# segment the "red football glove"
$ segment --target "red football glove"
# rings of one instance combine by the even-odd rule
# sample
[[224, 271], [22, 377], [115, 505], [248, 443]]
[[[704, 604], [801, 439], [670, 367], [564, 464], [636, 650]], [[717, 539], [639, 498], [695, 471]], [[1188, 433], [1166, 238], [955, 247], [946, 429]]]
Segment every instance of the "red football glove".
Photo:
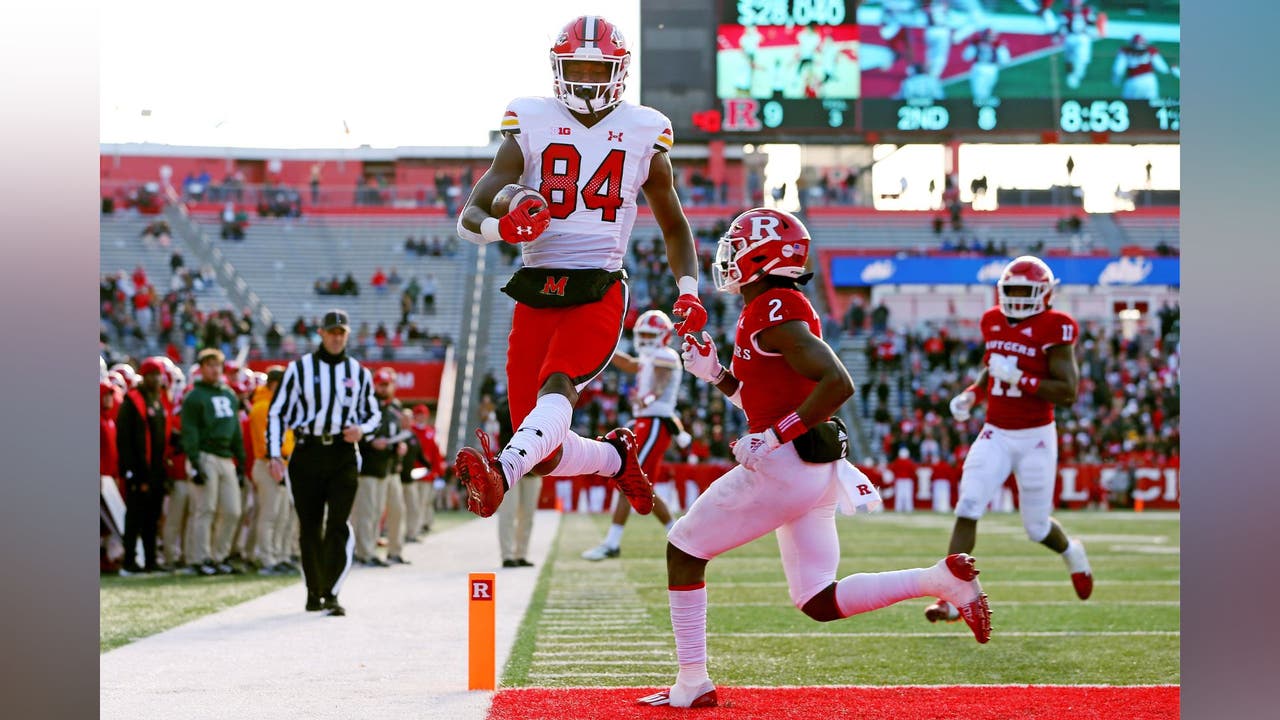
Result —
[[693, 294], [681, 294], [673, 306], [673, 315], [682, 320], [675, 327], [676, 334], [682, 336], [686, 334], [700, 332], [705, 326], [708, 319], [707, 313], [699, 298]]
[[499, 234], [503, 241], [514, 244], [533, 241], [547, 229], [551, 218], [548, 210], [540, 199], [535, 197], [530, 197], [520, 203], [499, 220]]

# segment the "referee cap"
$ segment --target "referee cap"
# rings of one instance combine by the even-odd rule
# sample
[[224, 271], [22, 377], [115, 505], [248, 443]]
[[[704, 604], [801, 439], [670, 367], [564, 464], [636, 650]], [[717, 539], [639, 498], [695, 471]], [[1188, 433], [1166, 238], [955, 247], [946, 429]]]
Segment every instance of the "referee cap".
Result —
[[339, 309], [334, 309], [327, 312], [324, 316], [321, 327], [325, 330], [330, 330], [339, 327], [349, 330], [350, 326], [348, 314], [344, 311]]

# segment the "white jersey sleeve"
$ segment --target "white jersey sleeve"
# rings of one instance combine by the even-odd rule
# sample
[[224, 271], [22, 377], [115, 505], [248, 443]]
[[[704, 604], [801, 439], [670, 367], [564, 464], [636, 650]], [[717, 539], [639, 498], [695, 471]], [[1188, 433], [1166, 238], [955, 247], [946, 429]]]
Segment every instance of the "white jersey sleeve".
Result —
[[511, 101], [504, 116], [502, 130], [515, 137], [525, 160], [521, 183], [538, 189], [549, 203], [550, 227], [535, 241], [521, 245], [524, 266], [571, 269], [592, 268], [614, 271], [621, 268], [637, 211], [637, 199], [655, 153], [668, 151], [674, 142], [670, 122], [663, 114], [649, 107], [622, 102], [592, 128], [585, 127], [559, 100], [547, 97], [525, 97]]
[[[640, 367], [637, 373], [637, 394], [641, 399], [651, 394], [657, 395], [654, 401], [636, 412], [636, 417], [674, 417], [676, 413], [676, 402], [683, 370], [679, 355], [671, 347], [662, 347], [651, 353], [646, 352], [638, 359]], [[670, 380], [661, 390], [660, 394], [655, 393], [654, 372], [655, 368], [664, 368], [672, 373]]]

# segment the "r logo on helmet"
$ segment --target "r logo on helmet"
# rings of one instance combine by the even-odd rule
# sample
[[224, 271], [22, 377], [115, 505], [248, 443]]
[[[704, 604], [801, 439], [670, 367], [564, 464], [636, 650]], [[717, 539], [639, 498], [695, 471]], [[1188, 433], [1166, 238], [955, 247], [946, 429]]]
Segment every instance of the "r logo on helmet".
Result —
[[756, 215], [750, 218], [752, 225], [752, 230], [750, 238], [753, 240], [768, 239], [774, 240], [781, 239], [781, 236], [776, 229], [780, 223], [780, 219], [776, 217]]

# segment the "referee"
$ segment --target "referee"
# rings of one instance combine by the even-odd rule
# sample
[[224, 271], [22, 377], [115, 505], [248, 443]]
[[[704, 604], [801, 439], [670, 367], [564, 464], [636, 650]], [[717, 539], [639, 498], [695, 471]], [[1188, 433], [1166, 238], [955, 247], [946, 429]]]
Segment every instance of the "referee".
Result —
[[281, 438], [286, 427], [294, 430], [298, 441], [290, 460], [289, 483], [300, 525], [300, 545], [302, 568], [307, 590], [306, 611], [326, 610], [330, 616], [346, 615], [336, 596], [352, 563], [353, 535], [348, 520], [356, 492], [360, 460], [357, 443], [364, 434], [372, 433], [379, 425], [381, 413], [374, 397], [371, 372], [344, 353], [349, 335], [348, 314], [337, 309], [326, 312], [321, 327], [322, 347], [289, 364], [268, 409], [267, 446], [271, 474], [278, 482], [285, 477], [286, 466], [281, 453]]

